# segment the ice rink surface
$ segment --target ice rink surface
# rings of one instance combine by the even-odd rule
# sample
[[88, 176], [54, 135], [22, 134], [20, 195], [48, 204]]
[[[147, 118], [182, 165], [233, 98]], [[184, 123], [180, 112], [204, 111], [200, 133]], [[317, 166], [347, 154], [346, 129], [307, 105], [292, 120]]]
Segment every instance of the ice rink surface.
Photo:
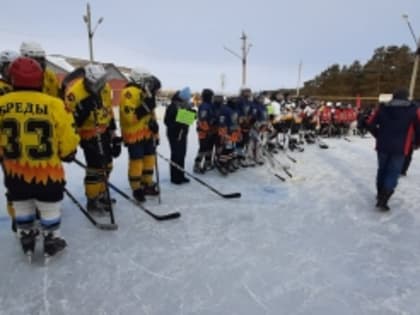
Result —
[[[352, 138], [352, 142], [328, 138], [329, 150], [322, 150], [316, 146], [306, 146], [305, 153], [293, 153], [299, 163], [293, 164], [280, 153], [277, 158], [290, 165], [298, 180], [283, 183], [271, 174], [269, 165], [239, 171], [224, 179], [215, 170], [201, 177], [224, 192], [242, 192], [242, 199], [225, 200], [195, 182], [181, 187], [170, 185], [168, 164], [159, 158], [162, 196], [162, 204], [151, 198], [145, 205], [151, 210], [160, 213], [179, 211], [183, 214], [179, 220], [158, 223], [116, 193], [115, 217], [120, 228], [116, 231], [100, 231], [90, 224], [69, 199], [64, 199], [62, 233], [69, 245], [65, 253], [45, 266], [41, 263], [41, 243], [31, 266], [25, 259], [15, 236], [11, 233], [4, 200], [0, 204], [0, 315], [39, 314], [86, 314], [185, 315], [189, 314], [212, 315], [306, 314], [314, 315], [337, 314], [377, 315], [420, 314], [420, 157], [417, 151], [408, 177], [401, 179], [398, 189], [390, 203], [391, 213], [380, 213], [374, 208], [376, 159], [373, 139]], [[74, 164], [66, 166], [69, 189], [84, 205], [83, 170]], [[111, 182], [131, 195], [127, 178], [127, 156], [125, 148], [122, 156], [115, 161]], [[196, 131], [191, 130], [187, 166], [190, 171], [197, 148]], [[163, 128], [159, 151], [168, 157], [168, 146]]]

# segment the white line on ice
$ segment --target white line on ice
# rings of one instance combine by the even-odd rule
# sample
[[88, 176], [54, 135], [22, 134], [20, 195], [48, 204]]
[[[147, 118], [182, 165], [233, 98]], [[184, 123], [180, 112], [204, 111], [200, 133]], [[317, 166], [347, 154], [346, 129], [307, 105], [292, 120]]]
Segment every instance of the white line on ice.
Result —
[[165, 275], [154, 272], [150, 270], [144, 266], [136, 262], [132, 259], [130, 259], [133, 264], [137, 266], [137, 267], [141, 269], [148, 274], [157, 278], [172, 281], [176, 281], [176, 279], [174, 278], [169, 277]]
[[242, 285], [247, 292], [250, 296], [256, 303], [258, 305], [262, 308], [264, 309], [266, 315], [268, 313], [268, 309], [266, 305], [263, 303], [261, 301], [255, 293], [243, 282], [242, 281]]

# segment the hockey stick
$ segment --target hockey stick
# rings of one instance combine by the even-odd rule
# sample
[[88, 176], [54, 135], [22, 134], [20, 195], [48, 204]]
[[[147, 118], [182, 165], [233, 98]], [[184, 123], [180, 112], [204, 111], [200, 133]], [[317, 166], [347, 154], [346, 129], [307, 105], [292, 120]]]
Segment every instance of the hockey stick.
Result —
[[164, 156], [158, 152], [156, 152], [158, 156], [167, 162], [174, 167], [183, 172], [190, 177], [202, 185], [206, 187], [215, 193], [223, 198], [230, 199], [236, 198], [240, 198], [241, 197], [241, 193], [237, 192], [237, 193], [224, 194], [222, 193], [218, 190], [206, 183], [204, 181], [190, 173], [176, 163], [169, 159]]
[[286, 179], [278, 174], [274, 174], [274, 176], [281, 180], [281, 181], [286, 182]]
[[104, 161], [105, 153], [101, 136], [98, 131], [98, 115], [97, 111], [99, 107], [97, 103], [95, 103], [95, 108], [93, 111], [94, 120], [96, 135], [100, 158], [101, 158], [104, 184], [105, 186], [106, 200], [109, 206], [110, 219], [111, 223], [111, 224], [115, 224], [115, 220], [114, 216], [113, 207], [110, 195], [109, 187], [108, 182], [108, 178], [109, 174], [107, 172], [106, 166]]
[[294, 163], [297, 163], [297, 160], [292, 157], [288, 154], [286, 152], [286, 157], [291, 161]]
[[[266, 157], [267, 157], [268, 160], [272, 168], [274, 169], [276, 165], [274, 159], [273, 161], [273, 157], [267, 149], [267, 152], [264, 151]], [[285, 178], [278, 174], [273, 172], [272, 174], [279, 179], [284, 182], [286, 182], [286, 178]], [[264, 150], [264, 146], [263, 149]]]
[[352, 142], [348, 137], [344, 137], [344, 140], [348, 142]]
[[132, 198], [121, 190], [111, 183], [108, 183], [109, 187], [126, 199], [136, 205], [140, 208], [146, 213], [158, 221], [163, 221], [175, 219], [179, 218], [182, 214], [179, 212], [174, 212], [162, 215], [159, 215], [152, 212], [145, 207], [139, 202]]
[[[160, 180], [159, 171], [157, 158], [155, 153], [155, 169], [156, 181], [156, 182], [159, 194], [158, 195], [158, 203], [161, 204], [161, 197]], [[155, 139], [153, 140], [154, 148], [155, 152], [157, 151], [157, 140]]]
[[[262, 147], [263, 151], [264, 152], [266, 156], [268, 156], [271, 161], [270, 162], [273, 166], [275, 163], [273, 162], [276, 162], [287, 175], [288, 176], [291, 178], [293, 178], [293, 174], [289, 171], [287, 167], [283, 165], [284, 164], [277, 160], [273, 154], [274, 153], [272, 153], [264, 147]], [[280, 178], [277, 176], [276, 176], [276, 177]]]
[[114, 230], [118, 229], [118, 225], [114, 223], [101, 223], [95, 220], [88, 212], [72, 194], [65, 188], [64, 187], [64, 191], [69, 198], [79, 209], [93, 225], [102, 230]]
[[156, 180], [159, 194], [158, 195], [158, 203], [161, 204], [161, 196], [160, 181], [159, 170], [158, 165], [157, 158], [155, 158], [155, 166]]
[[[159, 215], [152, 212], [146, 208], [139, 202], [132, 198], [114, 185], [108, 181], [107, 183], [109, 187], [110, 188], [119, 194], [126, 199], [134, 204], [140, 208], [149, 215], [155, 219], [159, 221], [169, 220], [178, 218], [182, 215], [179, 212], [175, 212], [163, 215]], [[73, 161], [78, 165], [83, 168], [87, 168], [86, 167], [83, 163], [76, 159]]]

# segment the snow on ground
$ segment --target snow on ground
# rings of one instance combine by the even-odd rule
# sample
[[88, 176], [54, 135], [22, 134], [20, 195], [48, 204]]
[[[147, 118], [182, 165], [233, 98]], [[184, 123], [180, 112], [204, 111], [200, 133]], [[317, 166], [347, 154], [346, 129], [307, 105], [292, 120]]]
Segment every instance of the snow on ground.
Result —
[[[115, 214], [120, 229], [113, 232], [94, 229], [68, 198], [63, 201], [63, 233], [69, 244], [67, 251], [46, 266], [41, 265], [39, 253], [32, 265], [28, 265], [15, 238], [10, 231], [4, 203], [0, 203], [0, 314], [143, 314], [147, 315], [164, 314], [242, 315], [253, 314], [341, 314], [379, 314], [420, 314], [420, 196], [418, 192], [420, 173], [420, 155], [416, 154], [408, 177], [401, 180], [399, 188], [391, 202], [392, 212], [383, 214], [374, 209], [374, 181], [376, 162], [372, 139], [354, 138], [351, 143], [341, 140], [327, 140], [331, 148], [324, 151], [315, 146], [308, 147], [304, 153], [294, 153], [299, 163], [291, 165], [292, 171], [303, 180], [283, 183], [270, 174], [266, 166], [241, 171], [225, 179], [214, 172], [202, 178], [225, 192], [242, 192], [242, 199], [225, 201], [195, 182], [181, 187], [170, 185], [167, 163], [159, 159], [163, 203], [159, 205], [156, 199], [144, 204], [155, 212], [181, 211], [180, 220], [158, 223], [120, 196], [113, 194], [117, 201]], [[83, 171], [73, 163], [67, 167], [68, 189], [84, 203]], [[112, 182], [130, 194], [127, 178], [127, 156], [125, 152], [115, 163]], [[197, 146], [195, 134], [191, 131], [187, 166], [191, 169]], [[162, 127], [162, 143], [159, 150], [168, 156], [168, 145]], [[280, 154], [277, 158], [292, 164]]]

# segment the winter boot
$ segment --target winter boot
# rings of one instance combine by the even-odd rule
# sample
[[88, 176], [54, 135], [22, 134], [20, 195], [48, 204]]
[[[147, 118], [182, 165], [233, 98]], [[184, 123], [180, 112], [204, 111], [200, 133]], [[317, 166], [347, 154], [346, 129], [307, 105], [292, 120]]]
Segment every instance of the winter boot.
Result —
[[378, 208], [383, 211], [389, 211], [390, 209], [389, 205], [388, 207], [388, 202], [393, 193], [393, 191], [382, 191], [379, 197], [377, 205]]
[[62, 238], [55, 235], [54, 232], [44, 232], [44, 256], [46, 257], [50, 257], [54, 256], [63, 250], [64, 250], [67, 245], [66, 241]]
[[136, 200], [137, 201], [141, 203], [141, 202], [145, 202], [146, 201], [144, 192], [142, 188], [140, 188], [133, 191], [133, 196]]
[[159, 193], [158, 185], [155, 183], [149, 185], [145, 185], [144, 190], [144, 192], [143, 190], [145, 196], [158, 196], [160, 192]]

